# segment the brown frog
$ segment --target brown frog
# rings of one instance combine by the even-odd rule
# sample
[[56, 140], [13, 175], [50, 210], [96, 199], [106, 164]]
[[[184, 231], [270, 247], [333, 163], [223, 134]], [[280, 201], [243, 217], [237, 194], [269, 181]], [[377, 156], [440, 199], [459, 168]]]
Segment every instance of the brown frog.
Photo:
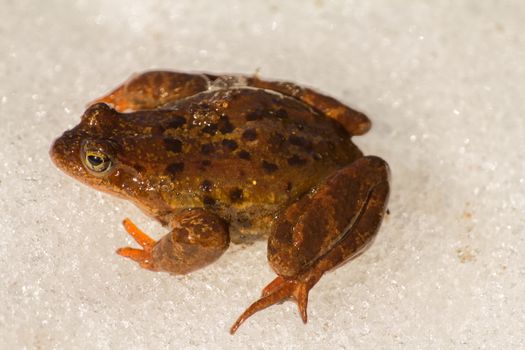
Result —
[[66, 173], [90, 186], [132, 201], [146, 213], [172, 230], [156, 242], [126, 219], [123, 225], [143, 249], [121, 248], [116, 253], [133, 260], [148, 270], [185, 274], [208, 265], [223, 254], [230, 242], [244, 242], [254, 235], [268, 235], [268, 261], [278, 276], [263, 289], [262, 296], [243, 313], [231, 328], [232, 335], [243, 322], [256, 312], [290, 297], [297, 302], [302, 320], [306, 322], [308, 293], [325, 272], [358, 255], [370, 244], [377, 232], [384, 215], [389, 192], [389, 172], [387, 164], [376, 156], [366, 156], [352, 143], [351, 136], [365, 134], [371, 125], [367, 117], [334, 99], [291, 83], [266, 81], [255, 77], [152, 71], [135, 76], [106, 96], [96, 101], [87, 109], [78, 125], [65, 133], [54, 142], [50, 152], [54, 163]]

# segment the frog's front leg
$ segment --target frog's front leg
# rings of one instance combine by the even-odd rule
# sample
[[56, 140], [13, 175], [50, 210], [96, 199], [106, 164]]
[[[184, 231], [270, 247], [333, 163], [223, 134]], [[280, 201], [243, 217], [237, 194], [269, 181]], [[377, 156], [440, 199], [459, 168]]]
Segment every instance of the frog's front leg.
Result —
[[90, 105], [101, 102], [107, 103], [113, 106], [117, 111], [122, 112], [144, 110], [157, 108], [193, 95], [208, 89], [209, 81], [209, 77], [199, 74], [191, 74], [167, 71], [148, 71], [133, 76], [110, 93], [90, 103]]
[[124, 226], [128, 233], [141, 245], [143, 249], [137, 249], [128, 247], [118, 249], [117, 254], [129, 258], [139, 263], [141, 267], [155, 271], [164, 271], [176, 274], [185, 274], [203, 267], [218, 259], [229, 246], [229, 233], [226, 223], [217, 216], [202, 209], [190, 209], [176, 216], [170, 223], [172, 231], [156, 242], [140, 230], [128, 219], [124, 220]]
[[385, 212], [389, 191], [389, 174], [388, 165], [378, 157], [371, 156], [361, 158], [350, 165], [335, 172], [316, 188], [293, 204], [280, 214], [273, 226], [268, 243], [268, 258], [271, 266], [279, 276], [263, 289], [262, 297], [254, 303], [240, 316], [231, 329], [232, 335], [246, 319], [255, 313], [269, 306], [288, 298], [296, 299], [303, 321], [307, 322], [307, 308], [308, 292], [318, 281], [325, 272], [358, 255], [369, 245], [377, 232]]

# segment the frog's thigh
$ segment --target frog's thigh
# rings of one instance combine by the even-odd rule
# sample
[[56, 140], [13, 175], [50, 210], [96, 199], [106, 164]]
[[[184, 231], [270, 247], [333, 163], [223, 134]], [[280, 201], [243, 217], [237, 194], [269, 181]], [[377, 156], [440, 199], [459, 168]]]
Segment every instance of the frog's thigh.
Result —
[[268, 244], [268, 259], [273, 269], [282, 277], [313, 278], [312, 282], [317, 281], [324, 272], [359, 254], [372, 241], [378, 230], [384, 214], [388, 198], [389, 188], [389, 172], [387, 164], [378, 157], [370, 156], [361, 158], [331, 175], [314, 191], [286, 209], [279, 217], [274, 226]]
[[113, 105], [118, 112], [143, 110], [148, 109], [154, 109], [206, 90], [208, 87], [209, 80], [205, 75], [165, 71], [150, 71], [134, 75], [121, 85], [108, 94], [94, 101], [93, 103], [104, 102]]
[[228, 228], [225, 222], [217, 216], [202, 209], [187, 210], [173, 218], [169, 226], [173, 229], [156, 243], [129, 222], [125, 222], [126, 229], [144, 249], [122, 248], [118, 250], [119, 254], [137, 261], [142, 267], [156, 271], [164, 271], [176, 274], [185, 274], [203, 267], [218, 259], [227, 248], [230, 242]]
[[256, 77], [247, 78], [247, 85], [250, 86], [272, 90], [298, 99], [315, 109], [320, 111], [327, 116], [337, 121], [352, 135], [360, 135], [365, 133], [371, 128], [371, 122], [365, 114], [352, 109], [335, 99], [308, 88], [302, 87], [292, 83], [288, 82], [268, 81], [262, 80]]

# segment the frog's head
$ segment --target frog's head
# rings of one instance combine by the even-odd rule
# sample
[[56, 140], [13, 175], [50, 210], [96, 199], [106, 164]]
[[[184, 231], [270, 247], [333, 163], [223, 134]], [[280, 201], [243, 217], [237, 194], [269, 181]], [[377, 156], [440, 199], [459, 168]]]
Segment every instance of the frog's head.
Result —
[[82, 117], [81, 122], [54, 141], [50, 151], [51, 158], [58, 168], [78, 180], [96, 189], [129, 199], [140, 205], [144, 209], [162, 210], [163, 202], [159, 189], [162, 184], [162, 177], [156, 168], [162, 161], [162, 152], [158, 152], [157, 146], [162, 140], [151, 132], [151, 127], [134, 121], [138, 117], [131, 114], [121, 114], [104, 103], [98, 103], [88, 108]]

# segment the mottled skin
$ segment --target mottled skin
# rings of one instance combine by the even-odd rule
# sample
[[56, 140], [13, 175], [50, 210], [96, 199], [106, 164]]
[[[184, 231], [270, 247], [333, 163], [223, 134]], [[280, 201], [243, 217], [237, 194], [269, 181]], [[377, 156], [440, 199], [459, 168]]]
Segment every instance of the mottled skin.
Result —
[[134, 260], [146, 269], [182, 274], [201, 268], [220, 257], [231, 241], [242, 242], [256, 236], [268, 235], [268, 260], [278, 277], [264, 289], [262, 297], [248, 308], [231, 328], [232, 334], [251, 314], [289, 297], [296, 299], [305, 323], [308, 292], [325, 272], [359, 254], [370, 243], [377, 232], [385, 212], [389, 189], [388, 165], [378, 157], [365, 156], [351, 141], [351, 136], [365, 133], [371, 127], [368, 118], [331, 98], [291, 83], [263, 81], [256, 77], [222, 76], [168, 72], [146, 72], [131, 79], [108, 95], [94, 102], [85, 112], [79, 125], [64, 133], [52, 146], [51, 156], [56, 165], [71, 176], [95, 188], [131, 200], [145, 212], [170, 228], [171, 232], [156, 243], [126, 219], [123, 225], [144, 249], [120, 248], [117, 253]]

